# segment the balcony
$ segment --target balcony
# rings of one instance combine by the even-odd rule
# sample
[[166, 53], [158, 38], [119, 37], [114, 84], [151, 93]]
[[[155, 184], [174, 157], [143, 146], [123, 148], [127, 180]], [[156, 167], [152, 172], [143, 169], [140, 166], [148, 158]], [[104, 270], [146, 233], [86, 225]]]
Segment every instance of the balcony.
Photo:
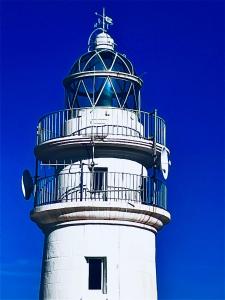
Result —
[[156, 111], [151, 113], [140, 111], [119, 108], [107, 107], [98, 107], [94, 108], [84, 108], [58, 111], [47, 115], [40, 119], [38, 124], [37, 145], [40, 145], [48, 141], [59, 138], [68, 137], [88, 137], [103, 138], [111, 136], [125, 137], [131, 139], [155, 140], [155, 142], [164, 146], [166, 145], [166, 125], [164, 120], [157, 115]]
[[139, 204], [154, 206], [167, 210], [167, 193], [166, 186], [160, 181], [151, 177], [133, 174], [102, 171], [68, 173], [63, 171], [63, 170], [56, 175], [38, 179], [37, 181], [35, 197], [35, 207], [39, 207], [45, 205], [60, 203], [67, 205], [66, 203], [76, 202], [80, 204], [83, 202], [90, 202], [113, 203], [119, 206], [127, 203], [132, 206]]

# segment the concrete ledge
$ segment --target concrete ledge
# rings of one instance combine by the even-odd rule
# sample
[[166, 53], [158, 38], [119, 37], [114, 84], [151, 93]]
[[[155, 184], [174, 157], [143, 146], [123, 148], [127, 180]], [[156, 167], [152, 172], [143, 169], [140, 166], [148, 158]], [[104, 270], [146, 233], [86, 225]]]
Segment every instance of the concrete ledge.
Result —
[[[94, 141], [95, 149], [95, 157], [114, 157], [133, 160], [138, 162], [142, 164], [147, 168], [152, 166], [153, 162], [153, 141], [141, 138], [129, 136], [114, 136], [110, 136], [102, 137], [95, 137]], [[67, 137], [59, 138], [47, 141], [35, 147], [34, 151], [37, 158], [45, 163], [50, 161], [71, 159], [75, 160], [84, 159], [88, 159], [90, 155], [93, 143], [93, 139], [91, 137], [77, 136], [71, 136]], [[156, 148], [156, 153], [159, 159], [161, 151], [164, 146], [157, 143]], [[170, 151], [167, 149], [168, 153]]]
[[125, 203], [118, 202], [86, 201], [84, 202], [67, 202], [45, 205], [34, 208], [30, 213], [31, 219], [41, 227], [45, 227], [47, 225], [75, 221], [73, 222], [85, 221], [85, 223], [102, 221], [111, 222], [129, 222], [129, 224], [145, 225], [157, 231], [164, 225], [170, 221], [170, 213], [162, 208], [127, 202]]

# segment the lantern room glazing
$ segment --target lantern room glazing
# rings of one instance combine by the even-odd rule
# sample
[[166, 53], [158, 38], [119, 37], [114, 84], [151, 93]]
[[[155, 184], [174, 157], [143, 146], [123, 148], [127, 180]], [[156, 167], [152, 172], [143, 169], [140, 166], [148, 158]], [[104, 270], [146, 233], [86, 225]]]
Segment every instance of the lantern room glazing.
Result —
[[123, 55], [110, 49], [96, 49], [87, 53], [82, 56], [74, 63], [68, 76], [65, 78], [64, 83], [66, 95], [66, 108], [73, 109], [73, 108], [102, 106], [133, 109], [137, 111], [140, 107], [140, 90], [142, 82], [135, 74], [134, 69], [130, 61]]

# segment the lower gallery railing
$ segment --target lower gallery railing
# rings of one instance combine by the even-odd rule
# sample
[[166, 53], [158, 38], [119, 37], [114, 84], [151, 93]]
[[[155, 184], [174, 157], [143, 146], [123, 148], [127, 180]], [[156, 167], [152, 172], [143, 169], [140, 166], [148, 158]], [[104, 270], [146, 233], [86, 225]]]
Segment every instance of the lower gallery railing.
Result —
[[38, 179], [36, 185], [35, 202], [35, 206], [66, 202], [95, 201], [111, 201], [115, 202], [124, 201], [132, 204], [139, 203], [147, 205], [154, 205], [162, 208], [167, 209], [167, 193], [166, 186], [159, 180], [151, 177], [125, 173], [105, 172], [99, 172], [95, 171], [91, 172], [64, 173], [62, 170], [61, 172], [53, 176]]

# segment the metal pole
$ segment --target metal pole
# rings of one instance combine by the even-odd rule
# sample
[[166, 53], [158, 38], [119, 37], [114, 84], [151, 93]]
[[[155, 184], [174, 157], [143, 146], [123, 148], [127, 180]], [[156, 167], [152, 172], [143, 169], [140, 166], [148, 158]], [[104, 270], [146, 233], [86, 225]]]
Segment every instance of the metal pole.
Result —
[[83, 199], [83, 164], [81, 160], [80, 163], [80, 167], [81, 171], [80, 176], [80, 201], [84, 200]]
[[153, 187], [153, 204], [156, 204], [156, 172], [157, 164], [156, 166], [157, 154], [156, 150], [157, 134], [157, 109], [155, 109], [154, 112], [154, 130], [153, 147], [154, 147], [153, 152], [153, 182], [152, 181]]

